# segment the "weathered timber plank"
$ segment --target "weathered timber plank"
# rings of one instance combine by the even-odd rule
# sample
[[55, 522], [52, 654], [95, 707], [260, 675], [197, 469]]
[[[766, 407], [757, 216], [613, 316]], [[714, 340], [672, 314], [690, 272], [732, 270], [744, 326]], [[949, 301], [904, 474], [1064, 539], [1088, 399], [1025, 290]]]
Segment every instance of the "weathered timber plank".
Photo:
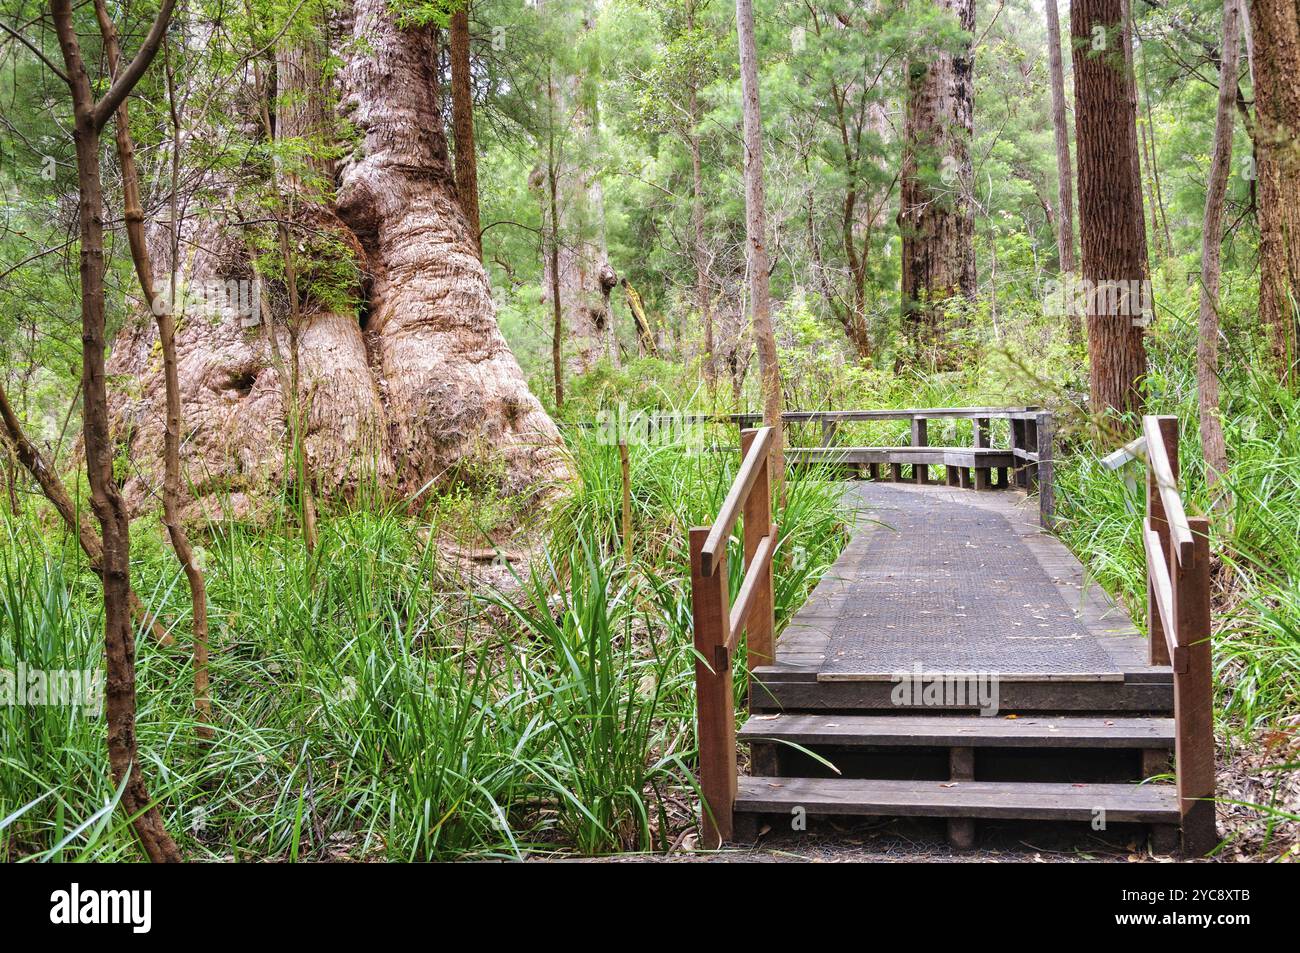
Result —
[[1108, 822], [1177, 823], [1179, 817], [1177, 797], [1171, 785], [1154, 785], [990, 782], [965, 781], [953, 782], [903, 780], [778, 778], [760, 776], [740, 778], [735, 808], [737, 812], [787, 814], [795, 806], [815, 815], [914, 816], [1036, 820], [1090, 821], [1103, 809]]
[[1171, 718], [1123, 717], [1034, 716], [1011, 719], [997, 717], [922, 715], [775, 714], [750, 718], [738, 733], [741, 741], [771, 740], [790, 741], [804, 745], [877, 746], [913, 746], [1125, 748], [1156, 751], [1163, 750], [1166, 762], [1174, 739], [1174, 724]]
[[[1167, 683], [1079, 682], [1009, 682], [999, 685], [999, 711], [1167, 712], [1173, 709], [1173, 690], [1171, 681]], [[854, 710], [877, 711], [936, 710], [932, 705], [898, 706], [892, 697], [895, 686], [889, 682], [865, 682], [800, 681], [767, 679], [752, 687], [755, 708], [766, 710]], [[945, 710], [976, 711], [978, 706], [973, 703]]]

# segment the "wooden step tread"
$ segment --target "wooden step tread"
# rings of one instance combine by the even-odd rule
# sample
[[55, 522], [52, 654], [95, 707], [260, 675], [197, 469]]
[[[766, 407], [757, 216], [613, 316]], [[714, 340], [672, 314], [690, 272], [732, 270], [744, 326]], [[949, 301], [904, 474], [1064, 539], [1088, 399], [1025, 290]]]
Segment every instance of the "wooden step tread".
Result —
[[1025, 716], [1015, 718], [978, 716], [783, 714], [751, 716], [738, 734], [742, 742], [768, 740], [792, 742], [799, 745], [882, 746], [1025, 747], [1116, 748], [1156, 749], [1174, 746], [1174, 722], [1172, 718], [1138, 717], [1063, 717]]
[[906, 816], [1036, 820], [1091, 821], [1104, 810], [1106, 822], [1179, 823], [1177, 791], [1172, 785], [1101, 784], [845, 779], [788, 778], [740, 776], [735, 809], [739, 813], [786, 814], [799, 807], [814, 815]]

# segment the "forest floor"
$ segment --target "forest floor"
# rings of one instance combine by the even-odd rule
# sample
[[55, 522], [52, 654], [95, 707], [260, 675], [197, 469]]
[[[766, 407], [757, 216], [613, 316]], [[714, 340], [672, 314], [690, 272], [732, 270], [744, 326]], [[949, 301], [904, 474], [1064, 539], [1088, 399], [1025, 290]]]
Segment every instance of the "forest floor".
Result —
[[744, 862], [771, 863], [805, 862], [820, 863], [1016, 863], [1168, 863], [1176, 858], [1150, 853], [1143, 832], [1136, 830], [1103, 838], [1060, 826], [990, 825], [981, 829], [977, 846], [968, 850], [953, 849], [946, 841], [942, 821], [891, 819], [817, 825], [807, 832], [765, 832], [755, 846], [714, 852], [693, 850], [694, 835], [684, 840], [678, 850], [663, 854], [624, 854], [602, 859], [623, 862], [739, 863]]

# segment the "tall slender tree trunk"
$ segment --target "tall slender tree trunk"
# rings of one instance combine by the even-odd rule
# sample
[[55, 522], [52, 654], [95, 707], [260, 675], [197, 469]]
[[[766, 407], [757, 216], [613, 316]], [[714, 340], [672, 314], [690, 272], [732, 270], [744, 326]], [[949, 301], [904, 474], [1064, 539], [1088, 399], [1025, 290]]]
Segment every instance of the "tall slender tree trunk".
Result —
[[[974, 225], [970, 196], [971, 178], [970, 144], [973, 131], [973, 56], [968, 38], [957, 51], [930, 51], [909, 62], [899, 221], [902, 238], [902, 307], [905, 326], [917, 350], [931, 350], [933, 358], [942, 360], [942, 324], [947, 300], [954, 297], [973, 298], [976, 288]], [[974, 29], [974, 0], [935, 0], [941, 8], [953, 14], [960, 28], [968, 34]]]
[[[180, 454], [183, 421], [175, 337], [176, 317], [171, 307], [155, 307], [154, 297], [158, 290], [148, 249], [133, 138], [130, 129], [128, 108], [125, 99], [115, 113], [115, 138], [123, 191], [123, 214], [134, 267], [145, 299], [156, 316], [165, 383], [166, 407], [164, 451], [163, 519], [171, 545], [184, 573], [191, 596], [192, 618], [191, 624], [195, 714], [198, 722], [197, 735], [208, 740], [213, 736], [208, 667], [209, 641], [206, 583], [182, 520], [182, 476]], [[171, 198], [173, 281], [179, 250], [177, 227], [180, 219], [178, 196], [181, 141], [175, 102], [171, 104], [174, 123]], [[102, 0], [95, 0], [95, 9], [104, 43], [111, 76], [119, 72], [120, 50], [115, 27]], [[173, 286], [170, 301], [176, 302], [176, 290]]]
[[1057, 226], [1058, 254], [1061, 271], [1072, 275], [1076, 270], [1074, 230], [1073, 169], [1070, 148], [1059, 16], [1056, 0], [1045, 0], [1048, 37], [1052, 114], [1058, 173], [1058, 203]]
[[1297, 317], [1300, 312], [1300, 83], [1300, 15], [1295, 0], [1251, 0], [1250, 15], [1254, 42], [1258, 198], [1260, 289], [1259, 316], [1268, 333], [1275, 372], [1281, 381], [1293, 387], [1300, 381], [1297, 363]]
[[463, 0], [463, 4], [451, 14], [449, 29], [453, 124], [453, 136], [455, 156], [454, 170], [458, 196], [481, 261], [480, 219], [470, 57], [469, 0]]
[[[606, 269], [612, 273], [607, 251], [603, 194], [598, 163], [599, 104], [593, 72], [600, 67], [592, 58], [584, 58], [580, 65], [559, 70], [552, 66], [548, 71], [549, 159], [555, 170], [557, 215], [551, 226], [558, 238], [552, 255], [543, 253], [543, 300], [553, 303], [552, 266], [558, 268], [564, 328], [567, 339], [566, 371], [573, 375], [587, 372], [604, 356], [617, 366], [618, 357], [612, 312], [608, 308]], [[592, 28], [594, 15], [584, 3], [572, 23], [575, 43], [585, 41]], [[563, 16], [566, 8], [556, 3], [554, 16]]]
[[1242, 29], [1240, 11], [1243, 0], [1224, 0], [1219, 88], [1212, 156], [1204, 215], [1197, 355], [1197, 376], [1200, 436], [1207, 467], [1207, 483], [1213, 486], [1226, 471], [1228, 463], [1222, 424], [1219, 391], [1218, 337], [1220, 333], [1219, 296], [1223, 210], [1231, 162]]
[[769, 261], [765, 237], [766, 228], [763, 165], [763, 140], [752, 0], [737, 0], [736, 9], [742, 97], [747, 260], [754, 340], [759, 359], [764, 418], [765, 425], [775, 428], [771, 456], [771, 472], [778, 499], [782, 499], [784, 474], [783, 395], [775, 336], [770, 312]]
[[1079, 206], [1083, 281], [1097, 292], [1089, 294], [1086, 311], [1090, 360], [1090, 394], [1093, 413], [1141, 411], [1140, 382], [1146, 370], [1141, 284], [1146, 278], [1143, 212], [1133, 171], [1137, 145], [1126, 59], [1122, 46], [1123, 8], [1120, 0], [1072, 0], [1071, 27], [1076, 104], [1076, 142], [1079, 172]]
[[1123, 64], [1126, 92], [1127, 122], [1131, 125], [1135, 146], [1130, 157], [1132, 187], [1135, 193], [1135, 200], [1140, 216], [1141, 257], [1145, 276], [1149, 277], [1149, 251], [1145, 220], [1145, 204], [1141, 154], [1143, 145], [1138, 137], [1137, 119], [1138, 111], [1138, 93], [1134, 60], [1131, 0], [1120, 0], [1121, 16], [1119, 40], [1123, 53]]
[[704, 337], [704, 374], [710, 389], [716, 386], [717, 372], [715, 353], [715, 341], [714, 318], [709, 287], [707, 253], [704, 234], [703, 180], [701, 164], [701, 141], [695, 126], [698, 121], [698, 101], [696, 91], [692, 86], [689, 96], [689, 106], [692, 130], [688, 139], [692, 164], [692, 226], [696, 305], [703, 321]]
[[564, 378], [565, 368], [563, 358], [564, 324], [563, 291], [560, 279], [560, 251], [557, 156], [554, 128], [554, 115], [552, 110], [551, 122], [548, 128], [548, 153], [545, 173], [546, 187], [543, 245], [546, 267], [544, 276], [552, 308], [552, 371], [556, 411], [562, 410], [564, 402]]
[[80, 240], [80, 283], [82, 328], [83, 438], [92, 509], [101, 525], [106, 657], [106, 713], [109, 760], [113, 779], [122, 786], [121, 807], [132, 822], [147, 856], [155, 862], [179, 862], [181, 853], [167, 831], [160, 812], [148, 790], [139, 761], [136, 728], [135, 640], [130, 618], [130, 539], [127, 507], [114, 480], [105, 366], [105, 300], [104, 295], [103, 196], [100, 163], [101, 130], [156, 56], [172, 12], [173, 0], [165, 0], [143, 45], [130, 64], [117, 74], [103, 98], [96, 100], [82, 55], [70, 0], [50, 0], [73, 103], [73, 135], [78, 173]]
[[[709, 265], [705, 240], [701, 137], [699, 133], [700, 109], [698, 83], [691, 73], [688, 88], [687, 119], [688, 123], [687, 140], [692, 166], [692, 256], [694, 260], [696, 306], [703, 322], [704, 338], [704, 375], [711, 392], [716, 385], [717, 375], [714, 334], [714, 318], [708, 280]], [[696, 24], [696, 0], [686, 0], [687, 35], [693, 36]]]

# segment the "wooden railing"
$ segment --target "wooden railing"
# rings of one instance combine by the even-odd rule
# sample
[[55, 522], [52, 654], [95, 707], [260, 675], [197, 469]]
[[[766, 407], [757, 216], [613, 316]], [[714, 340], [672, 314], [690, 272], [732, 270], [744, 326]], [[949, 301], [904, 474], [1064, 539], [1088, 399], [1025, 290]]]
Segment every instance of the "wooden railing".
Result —
[[[779, 533], [772, 522], [769, 456], [774, 429], [768, 427], [741, 431], [742, 465], [712, 526], [690, 529], [691, 589], [694, 630], [699, 778], [703, 803], [702, 841], [711, 848], [731, 838], [737, 781], [734, 696], [732, 682], [732, 660], [743, 635], [747, 636], [747, 658], [750, 671], [756, 666], [773, 664], [775, 627], [772, 561]], [[744, 575], [734, 606], [729, 608], [728, 543], [737, 519], [743, 516]]]
[[1187, 516], [1178, 488], [1178, 421], [1174, 416], [1145, 416], [1142, 422], [1147, 464], [1146, 513], [1143, 529], [1148, 587], [1149, 654], [1152, 665], [1170, 665], [1173, 672], [1175, 732], [1175, 774], [1180, 807], [1184, 850], [1191, 855], [1205, 854], [1218, 843], [1215, 821], [1215, 749], [1213, 717], [1208, 520]]
[[[820, 447], [789, 445], [785, 453], [792, 462], [823, 460], [866, 469], [872, 479], [879, 479], [881, 466], [889, 466], [894, 481], [903, 481], [903, 467], [910, 466], [912, 482], [929, 483], [929, 467], [945, 467], [947, 484], [980, 490], [1010, 485], [1039, 494], [1040, 524], [1050, 530], [1054, 516], [1054, 419], [1052, 413], [1036, 406], [1020, 407], [967, 407], [824, 411], [787, 411], [782, 414], [783, 425], [821, 423]], [[910, 443], [896, 446], [834, 446], [840, 425], [891, 420], [910, 421]], [[934, 447], [930, 445], [929, 420], [970, 419], [973, 426], [973, 447]], [[1005, 418], [1009, 423], [1009, 447], [992, 447], [992, 420]], [[733, 414], [729, 419], [743, 427], [762, 419], [757, 413]]]

